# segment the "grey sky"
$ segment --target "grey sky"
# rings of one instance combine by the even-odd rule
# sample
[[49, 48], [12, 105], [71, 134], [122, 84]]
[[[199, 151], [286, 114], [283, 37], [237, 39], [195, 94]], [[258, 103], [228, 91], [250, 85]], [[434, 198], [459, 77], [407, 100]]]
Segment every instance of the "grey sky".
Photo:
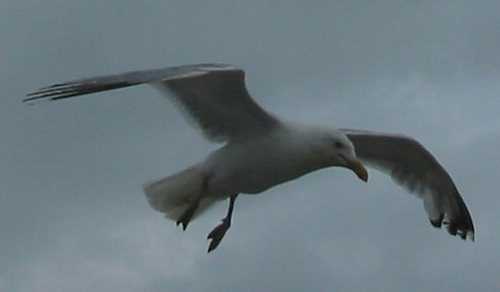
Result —
[[[148, 1], [4, 0], [0, 2], [0, 34], [2, 41], [0, 60], [0, 82], [3, 99], [0, 108], [1, 155], [0, 214], [0, 291], [333, 291], [463, 291], [500, 289], [499, 222], [500, 197], [497, 189], [500, 140], [500, 1], [316, 1], [314, 5], [306, 1]], [[215, 254], [206, 255], [206, 235], [224, 215], [226, 204], [220, 204], [183, 232], [148, 206], [140, 188], [143, 182], [176, 172], [202, 158], [217, 146], [204, 141], [168, 101], [148, 87], [130, 88], [63, 102], [28, 106], [19, 102], [27, 91], [55, 82], [98, 74], [200, 62], [226, 62], [246, 68], [249, 90], [262, 105], [283, 117], [307, 122], [405, 133], [419, 139], [449, 170], [471, 211], [477, 229], [476, 243], [465, 242], [430, 227], [420, 202], [392, 183], [391, 179], [372, 170], [369, 184], [362, 184], [349, 172], [338, 169], [323, 170], [256, 196], [243, 197], [237, 202], [233, 227]]]

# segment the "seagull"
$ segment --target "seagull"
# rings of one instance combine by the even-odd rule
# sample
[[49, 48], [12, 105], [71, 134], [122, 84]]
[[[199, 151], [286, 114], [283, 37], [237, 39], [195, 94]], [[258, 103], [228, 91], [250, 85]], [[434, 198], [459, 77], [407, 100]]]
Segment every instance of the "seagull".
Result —
[[44, 100], [52, 101], [141, 84], [150, 84], [166, 96], [173, 99], [197, 124], [206, 138], [222, 145], [203, 160], [177, 173], [144, 184], [143, 189], [151, 207], [173, 220], [185, 230], [190, 222], [215, 202], [230, 199], [226, 216], [208, 235], [209, 244], [208, 252], [213, 251], [219, 244], [230, 227], [235, 202], [239, 194], [259, 194], [275, 186], [298, 178], [313, 171], [329, 167], [340, 167], [351, 170], [360, 179], [367, 182], [368, 174], [365, 165], [389, 174], [396, 182], [421, 198], [431, 225], [437, 228], [445, 225], [449, 234], [458, 236], [462, 239], [474, 239], [474, 227], [469, 211], [450, 176], [433, 155], [414, 139], [408, 136], [375, 132], [363, 130], [343, 129], [298, 124], [285, 121], [266, 111], [251, 97], [245, 85], [245, 72], [238, 67], [224, 64], [194, 64], [158, 69], [127, 72], [120, 74], [81, 79], [57, 84], [42, 88], [29, 94], [23, 101], [28, 103]]

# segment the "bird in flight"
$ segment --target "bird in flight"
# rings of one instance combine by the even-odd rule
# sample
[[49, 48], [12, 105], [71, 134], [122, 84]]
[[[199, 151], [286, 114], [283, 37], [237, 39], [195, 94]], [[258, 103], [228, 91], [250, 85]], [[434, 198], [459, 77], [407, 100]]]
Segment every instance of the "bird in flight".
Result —
[[417, 141], [407, 136], [367, 131], [303, 125], [283, 121], [265, 110], [253, 100], [246, 88], [244, 71], [234, 66], [222, 64], [195, 64], [151, 70], [136, 71], [119, 74], [76, 80], [45, 87], [27, 95], [25, 102], [34, 102], [40, 100], [57, 100], [141, 84], [152, 85], [174, 101], [193, 118], [207, 139], [222, 144], [220, 148], [209, 154], [206, 159], [175, 174], [144, 184], [143, 188], [150, 206], [173, 220], [185, 230], [190, 222], [215, 202], [229, 198], [227, 214], [218, 225], [208, 234], [209, 244], [208, 252], [213, 251], [219, 244], [230, 227], [234, 204], [239, 194], [258, 194], [274, 186], [300, 177], [316, 170], [328, 167], [342, 167], [353, 171], [360, 180], [368, 181], [368, 173], [364, 165], [370, 166], [388, 174], [398, 183], [421, 198], [430, 222], [436, 229], [445, 225], [449, 234], [474, 240], [474, 227], [469, 211], [450, 176], [434, 157]]

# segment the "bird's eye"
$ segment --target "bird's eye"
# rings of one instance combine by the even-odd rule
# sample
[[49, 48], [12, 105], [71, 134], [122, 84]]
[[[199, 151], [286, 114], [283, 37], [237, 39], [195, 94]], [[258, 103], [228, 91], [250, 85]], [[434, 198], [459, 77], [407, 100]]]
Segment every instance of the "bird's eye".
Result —
[[335, 142], [334, 144], [337, 149], [341, 149], [345, 146], [340, 142]]

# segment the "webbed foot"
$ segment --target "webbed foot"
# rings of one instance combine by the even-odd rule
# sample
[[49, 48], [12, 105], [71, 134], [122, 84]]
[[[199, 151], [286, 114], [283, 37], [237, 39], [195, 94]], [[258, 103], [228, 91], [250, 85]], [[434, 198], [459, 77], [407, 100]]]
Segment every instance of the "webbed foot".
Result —
[[215, 227], [209, 234], [207, 238], [207, 239], [211, 240], [210, 244], [209, 245], [208, 252], [210, 252], [214, 250], [220, 243], [225, 234], [230, 227], [230, 221], [226, 219], [223, 219], [222, 223]]

